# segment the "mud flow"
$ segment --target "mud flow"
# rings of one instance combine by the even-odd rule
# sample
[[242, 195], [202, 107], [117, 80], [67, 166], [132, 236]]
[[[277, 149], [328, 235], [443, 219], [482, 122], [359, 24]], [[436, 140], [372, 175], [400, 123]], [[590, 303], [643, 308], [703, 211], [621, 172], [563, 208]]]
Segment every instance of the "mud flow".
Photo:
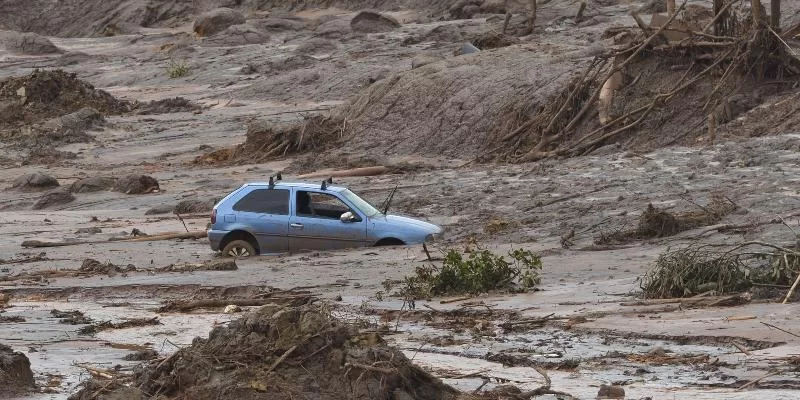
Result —
[[[202, 0], [196, 1], [5, 0], [0, 3], [0, 381], [2, 399], [631, 399], [794, 399], [800, 388], [800, 195], [800, 3], [789, 1], [445, 0], [359, 1]], [[211, 250], [207, 234], [215, 204], [245, 183], [278, 180], [347, 187], [382, 211], [427, 221], [443, 228], [423, 245], [386, 237], [376, 243], [391, 245], [230, 258]]]

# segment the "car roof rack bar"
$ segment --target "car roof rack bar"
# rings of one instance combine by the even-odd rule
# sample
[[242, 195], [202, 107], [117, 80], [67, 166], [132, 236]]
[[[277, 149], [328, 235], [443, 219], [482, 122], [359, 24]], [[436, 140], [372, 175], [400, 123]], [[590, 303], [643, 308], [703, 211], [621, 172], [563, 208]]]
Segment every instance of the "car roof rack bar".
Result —
[[269, 189], [270, 189], [274, 188], [275, 183], [272, 175], [271, 177], [270, 175], [268, 185], [269, 185]]

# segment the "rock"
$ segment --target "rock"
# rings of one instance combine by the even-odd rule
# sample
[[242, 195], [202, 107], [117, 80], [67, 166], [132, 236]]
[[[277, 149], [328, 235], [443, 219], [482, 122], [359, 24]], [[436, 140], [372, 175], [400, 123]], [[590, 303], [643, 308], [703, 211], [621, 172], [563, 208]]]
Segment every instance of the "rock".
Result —
[[247, 24], [240, 24], [231, 26], [224, 30], [206, 39], [203, 43], [207, 45], [216, 46], [237, 46], [253, 44], [260, 44], [268, 42], [270, 38], [269, 34], [261, 31]]
[[33, 204], [32, 209], [37, 210], [48, 208], [69, 203], [75, 200], [75, 197], [65, 188], [59, 188], [44, 195], [35, 203]]
[[401, 24], [395, 19], [389, 16], [384, 15], [375, 11], [365, 10], [358, 13], [350, 22], [350, 27], [354, 32], [371, 33], [387, 32], [392, 30], [401, 26]]
[[193, 31], [199, 36], [210, 36], [223, 31], [229, 27], [234, 25], [243, 24], [246, 22], [244, 15], [238, 11], [227, 8], [218, 8], [202, 14], [195, 19], [193, 26]]
[[506, 14], [505, 0], [485, 0], [480, 6], [480, 11], [484, 13], [491, 14]]
[[33, 173], [24, 175], [14, 180], [12, 184], [12, 188], [23, 190], [36, 190], [47, 189], [60, 186], [57, 179], [41, 172], [35, 172]]
[[299, 19], [276, 17], [270, 17], [265, 19], [251, 20], [247, 22], [260, 29], [270, 31], [298, 31], [306, 29], [306, 23]]
[[472, 43], [466, 42], [461, 45], [461, 47], [456, 51], [456, 55], [463, 55], [477, 53], [481, 51], [480, 49], [475, 46]]
[[113, 187], [117, 180], [116, 178], [110, 177], [91, 177], [77, 180], [69, 188], [70, 192], [75, 193], [85, 193], [109, 190]]
[[177, 214], [186, 214], [199, 213], [210, 212], [212, 209], [214, 204], [213, 200], [206, 200], [190, 199], [188, 200], [184, 200], [178, 203], [174, 208], [173, 212]]
[[351, 24], [345, 19], [335, 19], [321, 24], [315, 29], [316, 36], [320, 37], [336, 39], [344, 37], [352, 33]]
[[450, 7], [448, 11], [451, 17], [455, 19], [466, 19], [471, 18], [474, 13], [480, 10], [480, 4], [483, 2], [480, 0], [458, 0]]
[[601, 385], [596, 398], [599, 399], [625, 399], [625, 393], [624, 389], [620, 386], [616, 385]]
[[0, 385], [4, 394], [20, 394], [25, 392], [29, 392], [35, 389], [35, 383], [29, 360], [23, 353], [15, 352], [8, 346], [0, 344]]
[[145, 194], [155, 192], [160, 190], [158, 182], [155, 178], [146, 175], [130, 174], [117, 180], [112, 188], [113, 191], [128, 194]]
[[97, 234], [102, 233], [102, 229], [98, 227], [89, 227], [85, 228], [80, 228], [75, 231], [76, 234]]
[[442, 60], [445, 58], [441, 57], [432, 55], [426, 55], [418, 55], [413, 58], [411, 68], [414, 69], [421, 67], [425, 65], [437, 62]]
[[226, 314], [230, 314], [240, 312], [242, 311], [240, 306], [236, 305], [229, 305], [225, 307], [223, 312]]
[[33, 55], [56, 54], [63, 52], [47, 38], [31, 32], [2, 31], [0, 34], [0, 45], [10, 52], [23, 55]]

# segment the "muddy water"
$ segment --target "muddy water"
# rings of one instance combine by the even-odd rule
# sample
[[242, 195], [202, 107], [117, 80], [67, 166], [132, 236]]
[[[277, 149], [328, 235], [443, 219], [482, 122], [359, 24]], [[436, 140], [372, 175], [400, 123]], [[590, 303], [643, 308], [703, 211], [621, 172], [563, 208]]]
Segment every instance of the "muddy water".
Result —
[[[123, 307], [109, 307], [108, 303], [103, 304], [90, 302], [53, 302], [49, 301], [35, 302], [17, 302], [2, 315], [24, 317], [26, 322], [18, 323], [0, 324], [0, 342], [10, 345], [14, 350], [23, 352], [30, 360], [38, 386], [55, 393], [44, 393], [23, 397], [33, 399], [65, 399], [77, 389], [79, 383], [90, 377], [82, 365], [106, 369], [115, 369], [128, 374], [138, 362], [125, 361], [124, 357], [136, 350], [149, 348], [155, 350], [162, 356], [169, 355], [179, 348], [189, 345], [195, 336], [206, 336], [214, 326], [230, 321], [236, 315], [206, 313], [202, 314], [156, 314], [151, 310], [158, 307], [158, 303], [139, 300]], [[149, 326], [101, 331], [94, 335], [81, 335], [78, 331], [87, 325], [71, 325], [62, 323], [49, 313], [54, 309], [65, 311], [78, 310], [96, 322], [108, 321], [119, 322], [133, 318], [151, 318], [157, 315], [161, 324]]]

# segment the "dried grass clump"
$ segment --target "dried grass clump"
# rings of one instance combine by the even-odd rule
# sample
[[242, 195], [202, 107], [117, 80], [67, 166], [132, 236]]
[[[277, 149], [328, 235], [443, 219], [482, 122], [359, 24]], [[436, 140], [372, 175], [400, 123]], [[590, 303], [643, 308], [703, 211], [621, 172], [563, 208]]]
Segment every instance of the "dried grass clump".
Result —
[[[729, 248], [719, 250], [706, 245], [693, 245], [677, 250], [669, 250], [661, 254], [655, 262], [655, 267], [642, 276], [640, 285], [647, 298], [666, 298], [687, 297], [714, 291], [718, 295], [746, 290], [754, 285], [785, 286], [792, 284], [800, 273], [800, 254], [796, 250], [762, 242], [748, 242]], [[760, 251], [765, 248], [769, 251]]]

